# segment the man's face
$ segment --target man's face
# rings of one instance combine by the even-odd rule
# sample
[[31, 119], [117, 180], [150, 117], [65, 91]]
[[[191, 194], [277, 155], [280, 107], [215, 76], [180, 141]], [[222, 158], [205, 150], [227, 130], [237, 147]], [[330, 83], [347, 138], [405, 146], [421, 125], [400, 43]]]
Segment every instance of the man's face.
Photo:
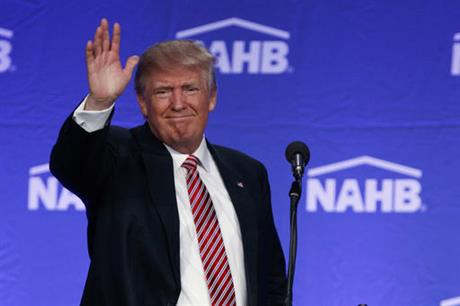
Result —
[[168, 71], [154, 71], [150, 77], [146, 79], [144, 95], [137, 97], [143, 115], [147, 118], [150, 128], [154, 135], [169, 146], [182, 153], [190, 154], [198, 147], [202, 139], [205, 127], [207, 123], [208, 113], [213, 110], [216, 104], [216, 92], [208, 89], [207, 83], [203, 76], [201, 70], [178, 68]]

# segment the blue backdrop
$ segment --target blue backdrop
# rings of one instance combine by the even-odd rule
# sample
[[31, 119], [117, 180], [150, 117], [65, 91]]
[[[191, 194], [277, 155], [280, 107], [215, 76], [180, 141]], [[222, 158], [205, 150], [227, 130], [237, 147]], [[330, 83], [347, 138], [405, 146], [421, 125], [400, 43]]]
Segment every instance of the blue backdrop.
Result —
[[[318, 306], [350, 306], [365, 302], [371, 306], [403, 305], [407, 306], [460, 305], [460, 63], [460, 14], [460, 2], [444, 0], [391, 1], [357, 0], [171, 1], [112, 1], [1, 0], [0, 8], [0, 306], [78, 305], [88, 268], [85, 215], [81, 202], [57, 183], [48, 170], [48, 157], [60, 125], [87, 92], [84, 47], [102, 16], [122, 24], [122, 57], [140, 53], [152, 43], [178, 37], [202, 41], [218, 58], [218, 106], [211, 116], [206, 135], [212, 142], [240, 149], [264, 162], [269, 171], [276, 223], [287, 255], [289, 235], [288, 191], [291, 179], [289, 166], [284, 158], [284, 147], [293, 140], [302, 140], [310, 146], [312, 158], [307, 170], [299, 212], [299, 244], [294, 299], [295, 305]], [[119, 100], [114, 121], [117, 125], [132, 126], [141, 123], [142, 119], [131, 86]]]

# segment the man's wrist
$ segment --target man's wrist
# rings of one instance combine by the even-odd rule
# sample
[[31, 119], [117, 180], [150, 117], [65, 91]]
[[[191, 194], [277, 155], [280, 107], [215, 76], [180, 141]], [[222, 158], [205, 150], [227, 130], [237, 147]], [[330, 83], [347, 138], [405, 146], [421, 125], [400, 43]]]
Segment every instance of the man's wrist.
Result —
[[84, 110], [87, 111], [102, 111], [111, 108], [115, 101], [115, 99], [105, 99], [101, 100], [94, 98], [90, 93], [85, 100], [84, 106]]
[[109, 120], [111, 112], [113, 111], [114, 104], [105, 109], [99, 110], [86, 110], [85, 106], [89, 97], [88, 95], [77, 108], [73, 114], [73, 120], [81, 127], [88, 132], [93, 132], [102, 129], [107, 124], [107, 120]]

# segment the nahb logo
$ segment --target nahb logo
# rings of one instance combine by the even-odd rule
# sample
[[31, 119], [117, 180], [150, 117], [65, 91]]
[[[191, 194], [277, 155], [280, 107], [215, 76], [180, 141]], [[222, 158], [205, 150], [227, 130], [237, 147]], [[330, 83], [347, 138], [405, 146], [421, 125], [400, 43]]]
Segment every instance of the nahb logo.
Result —
[[306, 192], [306, 212], [314, 212], [323, 211], [329, 213], [344, 213], [348, 211], [356, 213], [413, 213], [425, 210], [421, 197], [422, 187], [419, 180], [422, 176], [422, 171], [418, 169], [383, 160], [368, 156], [362, 156], [310, 169], [308, 173]]
[[440, 302], [440, 306], [460, 306], [460, 296], [456, 297], [443, 300]]
[[[176, 38], [181, 39], [192, 39], [197, 40], [203, 43], [217, 59], [216, 70], [223, 74], [239, 74], [243, 73], [256, 74], [280, 74], [293, 70], [289, 65], [288, 55], [289, 53], [289, 46], [286, 41], [291, 37], [289, 32], [239, 18], [234, 17], [180, 31], [176, 33]], [[269, 36], [266, 40], [257, 39], [249, 40], [247, 33], [243, 38], [240, 34], [233, 39], [218, 39], [207, 41], [201, 37], [204, 34], [229, 27], [237, 27]]]
[[35, 211], [39, 210], [54, 211], [64, 211], [71, 210], [84, 211], [85, 207], [81, 200], [74, 194], [60, 185], [57, 179], [50, 173], [48, 164], [43, 164], [30, 168], [29, 173], [28, 200], [28, 210]]
[[5, 72], [13, 69], [11, 55], [10, 55], [12, 51], [12, 45], [10, 40], [13, 38], [13, 31], [3, 28], [0, 27], [0, 73], [4, 73]]
[[451, 75], [456, 76], [460, 76], [460, 32], [453, 34], [452, 54], [451, 59]]

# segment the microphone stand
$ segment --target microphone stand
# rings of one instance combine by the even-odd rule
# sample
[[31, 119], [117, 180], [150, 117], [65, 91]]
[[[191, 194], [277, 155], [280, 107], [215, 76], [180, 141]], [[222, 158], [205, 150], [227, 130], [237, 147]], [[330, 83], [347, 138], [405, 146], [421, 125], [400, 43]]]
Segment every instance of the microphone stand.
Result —
[[287, 288], [287, 294], [285, 302], [285, 306], [292, 306], [292, 296], [295, 267], [297, 247], [297, 209], [301, 194], [301, 177], [296, 177], [291, 186], [289, 194], [290, 198], [290, 238], [289, 261], [288, 269]]

